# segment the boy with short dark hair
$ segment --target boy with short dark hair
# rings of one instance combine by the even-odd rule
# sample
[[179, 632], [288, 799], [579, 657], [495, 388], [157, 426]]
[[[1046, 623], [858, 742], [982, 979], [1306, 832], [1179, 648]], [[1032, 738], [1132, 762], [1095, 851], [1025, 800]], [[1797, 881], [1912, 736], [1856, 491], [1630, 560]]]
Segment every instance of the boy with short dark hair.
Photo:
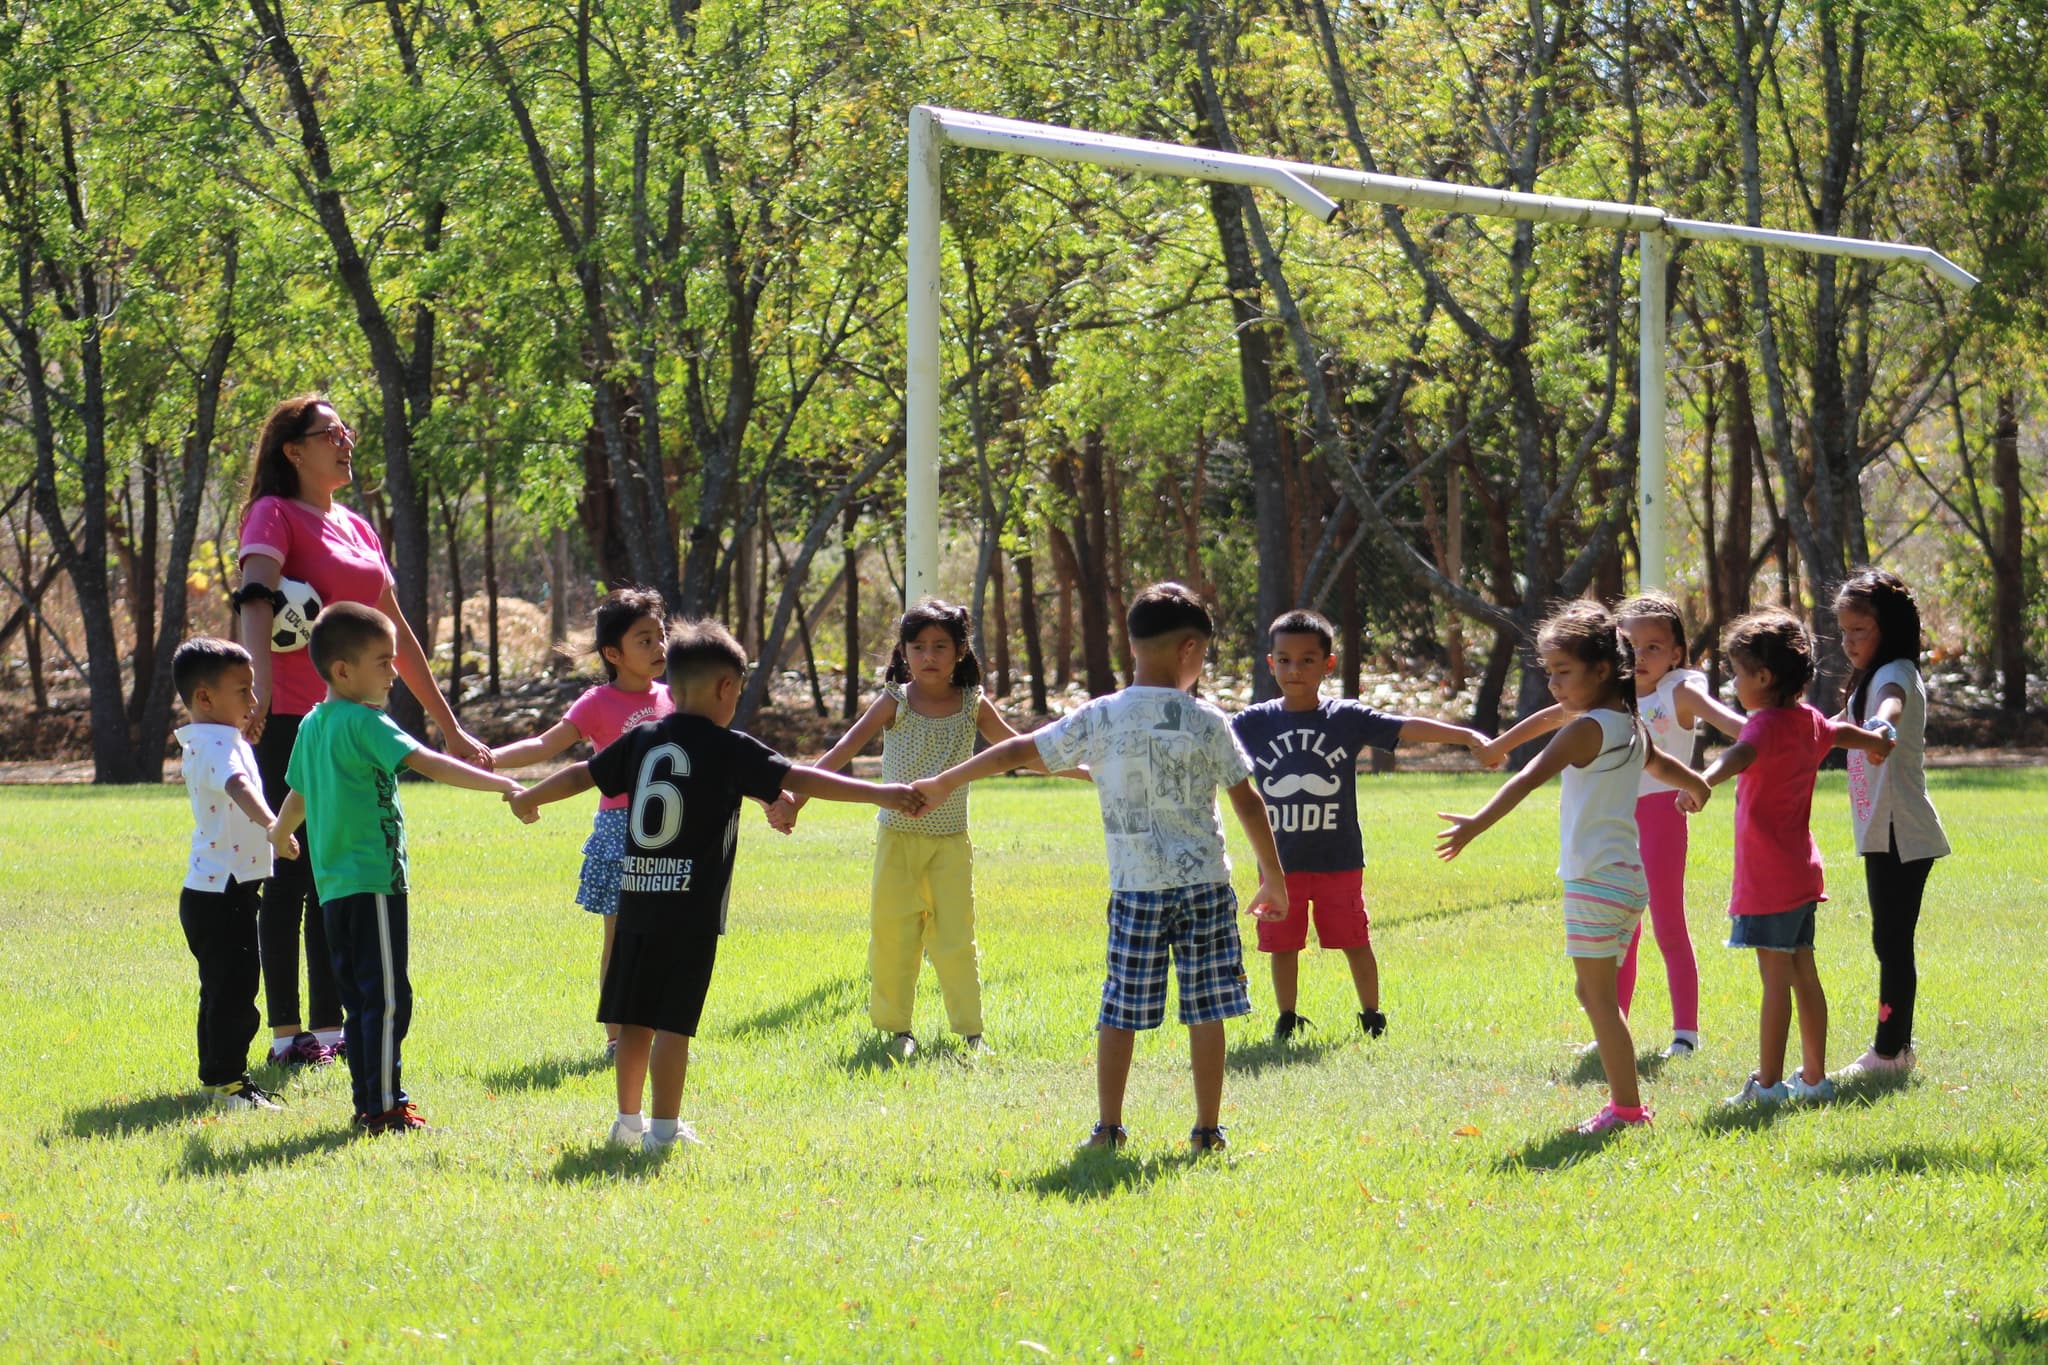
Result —
[[1386, 1027], [1362, 886], [1363, 853], [1356, 794], [1356, 757], [1365, 746], [1391, 750], [1402, 740], [1483, 747], [1488, 739], [1475, 730], [1422, 718], [1383, 713], [1357, 700], [1321, 697], [1320, 686], [1335, 666], [1333, 627], [1323, 616], [1299, 609], [1276, 618], [1269, 627], [1267, 662], [1282, 695], [1239, 712], [1232, 724], [1251, 757], [1287, 878], [1288, 918], [1258, 925], [1258, 949], [1269, 955], [1278, 1016], [1272, 1038], [1285, 1043], [1310, 1021], [1296, 1012], [1300, 954], [1306, 943], [1311, 906], [1321, 947], [1345, 952], [1359, 1001], [1359, 1026], [1368, 1037], [1380, 1038]]
[[1103, 816], [1110, 871], [1108, 969], [1098, 1021], [1097, 1069], [1099, 1118], [1083, 1147], [1119, 1147], [1127, 1140], [1121, 1114], [1136, 1031], [1157, 1028], [1163, 1019], [1169, 948], [1179, 980], [1179, 1017], [1189, 1030], [1196, 1108], [1190, 1144], [1197, 1155], [1227, 1147], [1219, 1121], [1226, 1046], [1224, 1021], [1251, 1011], [1215, 791], [1224, 788], [1258, 859], [1261, 883], [1247, 911], [1262, 920], [1284, 918], [1289, 907], [1282, 867], [1246, 755], [1221, 710], [1188, 694], [1201, 674], [1214, 625], [1201, 598], [1175, 582], [1148, 587], [1133, 601], [1126, 619], [1136, 667], [1129, 687], [1095, 699], [1041, 730], [1000, 743], [933, 778], [914, 784], [929, 807], [965, 783], [1020, 767], [1052, 772], [1089, 765]]
[[342, 601], [326, 607], [316, 619], [308, 648], [328, 691], [301, 723], [286, 774], [291, 791], [272, 831], [273, 844], [305, 822], [312, 866], [344, 1009], [344, 1034], [357, 1123], [369, 1134], [407, 1132], [426, 1126], [402, 1085], [401, 1045], [409, 1030], [413, 999], [408, 974], [408, 875], [403, 817], [398, 799], [396, 773], [401, 766], [445, 784], [511, 796], [523, 791], [518, 783], [424, 748], [382, 710], [396, 679], [396, 633], [390, 620], [374, 608]]
[[[241, 729], [256, 707], [252, 658], [241, 645], [211, 637], [196, 637], [181, 643], [172, 660], [173, 683], [192, 720], [176, 731], [194, 827], [179, 907], [180, 923], [198, 968], [200, 992], [196, 1029], [199, 1077], [204, 1093], [231, 1109], [278, 1110], [277, 1097], [255, 1085], [247, 1072], [248, 1051], [262, 1023], [256, 1000], [261, 977], [256, 916], [261, 885], [274, 871], [269, 832], [276, 818], [264, 799], [256, 756]], [[295, 857], [298, 845], [287, 837], [282, 856]]]
[[[699, 1142], [692, 1127], [678, 1119], [691, 1039], [698, 1028], [727, 915], [741, 797], [772, 804], [784, 790], [810, 797], [884, 805], [915, 815], [920, 803], [909, 786], [886, 786], [794, 764], [746, 733], [730, 729], [749, 668], [743, 650], [724, 627], [713, 621], [680, 622], [670, 633], [666, 677], [674, 712], [633, 728], [590, 760], [565, 768], [511, 801], [515, 813], [531, 824], [540, 806], [596, 788], [606, 796], [632, 794], [619, 892], [618, 929], [600, 995], [598, 1021], [621, 1028], [615, 1060], [618, 1112], [609, 1135], [614, 1144], [655, 1152]], [[643, 1101], [651, 1087], [650, 1117], [643, 1121]]]

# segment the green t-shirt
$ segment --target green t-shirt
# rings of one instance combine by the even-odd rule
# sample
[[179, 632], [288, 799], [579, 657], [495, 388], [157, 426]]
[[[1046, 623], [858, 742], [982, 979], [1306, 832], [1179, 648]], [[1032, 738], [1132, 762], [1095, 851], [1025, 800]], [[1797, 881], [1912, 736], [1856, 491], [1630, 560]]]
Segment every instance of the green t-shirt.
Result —
[[305, 840], [322, 903], [365, 893], [399, 894], [408, 890], [403, 819], [397, 796], [395, 772], [420, 744], [379, 708], [330, 697], [307, 714], [301, 723], [287, 769], [287, 783], [306, 803]]

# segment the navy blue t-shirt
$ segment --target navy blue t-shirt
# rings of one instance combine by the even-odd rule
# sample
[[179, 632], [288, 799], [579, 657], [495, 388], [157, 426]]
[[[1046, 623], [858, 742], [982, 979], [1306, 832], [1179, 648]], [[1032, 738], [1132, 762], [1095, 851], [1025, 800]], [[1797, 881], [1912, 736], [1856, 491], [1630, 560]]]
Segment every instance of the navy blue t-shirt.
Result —
[[1366, 746], [1390, 750], [1398, 745], [1403, 718], [1384, 713], [1351, 699], [1322, 699], [1315, 710], [1289, 711], [1281, 698], [1246, 708], [1232, 722], [1254, 765], [1254, 781], [1265, 803], [1285, 872], [1340, 872], [1363, 867], [1363, 853], [1356, 802], [1356, 755]]

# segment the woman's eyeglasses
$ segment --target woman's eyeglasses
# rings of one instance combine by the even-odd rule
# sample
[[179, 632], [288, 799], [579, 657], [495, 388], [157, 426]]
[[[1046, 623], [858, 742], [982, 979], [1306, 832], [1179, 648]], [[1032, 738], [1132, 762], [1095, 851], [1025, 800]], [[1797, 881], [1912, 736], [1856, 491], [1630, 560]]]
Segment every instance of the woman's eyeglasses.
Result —
[[301, 439], [310, 439], [317, 436], [325, 436], [331, 445], [338, 449], [354, 444], [357, 437], [355, 430], [341, 423], [330, 426], [307, 431]]

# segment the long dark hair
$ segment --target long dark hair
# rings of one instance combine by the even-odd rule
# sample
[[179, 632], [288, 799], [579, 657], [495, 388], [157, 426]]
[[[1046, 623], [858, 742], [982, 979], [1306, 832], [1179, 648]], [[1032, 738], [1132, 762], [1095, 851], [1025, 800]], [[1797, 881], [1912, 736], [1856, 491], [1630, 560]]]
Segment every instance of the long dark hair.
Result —
[[658, 623], [666, 623], [666, 608], [662, 596], [653, 589], [628, 586], [612, 589], [594, 610], [594, 636], [591, 652], [599, 658], [610, 682], [617, 679], [617, 668], [604, 654], [604, 650], [620, 648], [626, 635], [639, 620], [650, 617]]
[[1879, 637], [1876, 654], [1868, 667], [1854, 671], [1844, 686], [1844, 700], [1853, 719], [1862, 722], [1870, 678], [1883, 665], [1902, 658], [1917, 665], [1922, 647], [1922, 628], [1917, 604], [1909, 587], [1896, 575], [1880, 568], [1868, 567], [1857, 570], [1837, 589], [1832, 608], [1838, 613], [1846, 606], [1874, 617]]
[[1626, 637], [1618, 630], [1615, 616], [1596, 602], [1580, 598], [1561, 606], [1542, 622], [1537, 635], [1538, 650], [1556, 650], [1570, 655], [1589, 667], [1605, 664], [1610, 668], [1610, 685], [1631, 717], [1636, 717], [1638, 706], [1634, 680], [1634, 652]]
[[983, 672], [971, 644], [971, 616], [965, 607], [951, 605], [937, 599], [927, 597], [919, 601], [905, 612], [898, 623], [897, 638], [885, 675], [887, 681], [899, 684], [909, 683], [911, 675], [907, 659], [907, 646], [929, 627], [937, 626], [946, 631], [956, 645], [958, 656], [951, 680], [953, 687], [979, 686]]
[[295, 497], [299, 494], [298, 472], [284, 452], [285, 445], [303, 438], [311, 427], [317, 408], [333, 405], [324, 393], [310, 390], [279, 401], [264, 419], [254, 446], [250, 483], [243, 507], [244, 517], [255, 502], [266, 496]]

